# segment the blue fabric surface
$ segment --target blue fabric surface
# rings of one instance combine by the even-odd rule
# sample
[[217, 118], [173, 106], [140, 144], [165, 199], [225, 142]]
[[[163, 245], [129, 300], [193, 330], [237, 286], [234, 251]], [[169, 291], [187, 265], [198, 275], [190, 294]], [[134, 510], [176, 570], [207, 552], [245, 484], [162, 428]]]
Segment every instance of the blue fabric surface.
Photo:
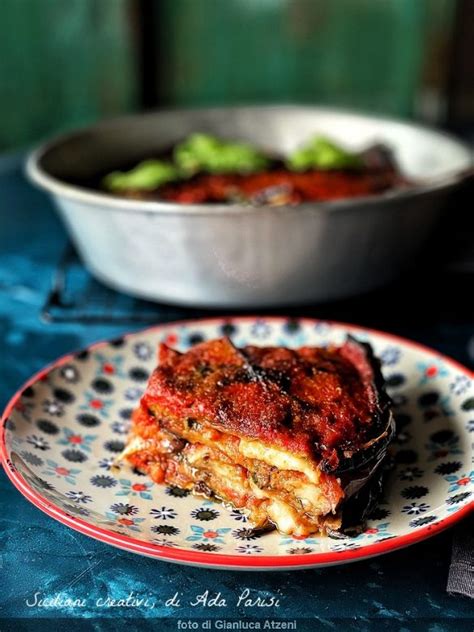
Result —
[[[75, 618], [89, 618], [96, 622], [96, 629], [106, 629], [107, 620], [133, 619], [147, 630], [145, 619], [161, 618], [159, 629], [178, 630], [178, 619], [213, 620], [250, 618], [299, 620], [297, 630], [337, 629], [344, 630], [472, 630], [473, 606], [471, 600], [447, 595], [446, 588], [452, 533], [447, 532], [416, 546], [378, 558], [349, 565], [301, 572], [240, 573], [184, 567], [137, 556], [110, 547], [71, 530], [48, 517], [23, 498], [1, 472], [0, 477], [0, 531], [1, 553], [0, 629], [28, 629], [27, 620], [33, 618], [37, 630], [42, 617], [51, 629], [58, 629], [60, 620], [68, 617], [67, 628]], [[0, 406], [4, 406], [15, 391], [31, 374], [60, 355], [99, 339], [113, 337], [134, 326], [98, 324], [80, 325], [75, 323], [47, 324], [40, 321], [39, 312], [49, 288], [52, 273], [67, 240], [48, 200], [25, 183], [16, 159], [4, 159], [0, 165]], [[449, 323], [420, 334], [422, 327], [396, 331], [433, 344], [465, 362], [468, 331]], [[237, 607], [238, 596], [247, 588], [251, 597], [279, 598], [280, 608]], [[35, 595], [39, 598], [83, 599], [84, 606], [34, 607]], [[98, 599], [126, 599], [132, 594], [137, 598], [148, 599], [148, 603], [131, 607], [100, 607]], [[219, 593], [228, 607], [190, 606], [189, 602], [208, 590], [211, 597]], [[182, 606], [177, 608], [165, 604], [178, 591]]]

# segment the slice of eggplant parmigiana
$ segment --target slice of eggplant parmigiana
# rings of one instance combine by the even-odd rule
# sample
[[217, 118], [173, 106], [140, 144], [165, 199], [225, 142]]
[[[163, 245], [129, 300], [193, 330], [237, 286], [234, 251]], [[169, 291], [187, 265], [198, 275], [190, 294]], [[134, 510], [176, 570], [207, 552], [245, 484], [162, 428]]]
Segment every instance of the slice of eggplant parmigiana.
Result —
[[247, 346], [237, 349], [227, 337], [201, 343], [183, 354], [163, 344], [159, 347], [159, 361], [133, 418], [129, 442], [122, 456], [156, 482], [179, 487], [243, 510], [256, 528], [277, 528], [281, 533], [302, 536], [317, 533], [339, 534], [349, 522], [360, 521], [379, 488], [388, 446], [394, 434], [394, 423], [379, 364], [369, 345], [350, 337], [341, 346], [288, 348]]

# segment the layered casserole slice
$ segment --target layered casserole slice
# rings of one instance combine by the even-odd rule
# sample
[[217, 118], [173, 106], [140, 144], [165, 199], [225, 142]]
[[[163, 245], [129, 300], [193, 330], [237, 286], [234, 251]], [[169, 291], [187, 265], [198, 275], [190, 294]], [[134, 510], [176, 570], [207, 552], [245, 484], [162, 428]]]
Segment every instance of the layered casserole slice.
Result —
[[339, 531], [345, 511], [379, 476], [394, 425], [378, 362], [369, 346], [350, 338], [340, 347], [304, 347], [297, 349], [249, 346], [237, 349], [229, 339], [224, 338], [198, 344], [183, 354], [162, 344], [159, 349], [159, 363], [151, 377], [139, 407], [133, 415], [131, 435], [123, 456], [135, 467], [147, 474], [156, 482], [179, 487], [243, 510], [255, 526], [263, 528], [274, 526], [282, 533], [303, 537], [316, 532]]

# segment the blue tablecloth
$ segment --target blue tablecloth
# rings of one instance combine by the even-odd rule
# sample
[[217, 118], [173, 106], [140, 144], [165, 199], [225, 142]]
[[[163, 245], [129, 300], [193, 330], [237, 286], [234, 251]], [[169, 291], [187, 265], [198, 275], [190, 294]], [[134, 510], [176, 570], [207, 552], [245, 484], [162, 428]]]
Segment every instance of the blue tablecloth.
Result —
[[[146, 630], [151, 623], [160, 630], [202, 629], [202, 622], [209, 619], [216, 630], [217, 621], [257, 620], [263, 630], [265, 621], [296, 620], [300, 630], [445, 630], [473, 630], [473, 605], [469, 599], [447, 595], [446, 586], [452, 535], [449, 531], [419, 545], [378, 558], [343, 566], [297, 572], [262, 573], [214, 571], [169, 564], [120, 551], [75, 532], [49, 518], [24, 499], [0, 473], [0, 527], [1, 549], [0, 629], [40, 629], [40, 621], [53, 630], [89, 619], [99, 629], [117, 629], [119, 620]], [[24, 181], [17, 158], [5, 158], [0, 164], [0, 401], [2, 408], [18, 387], [34, 372], [58, 356], [96, 340], [115, 336], [140, 325], [111, 324], [43, 323], [38, 316], [49, 289], [51, 278], [67, 239], [47, 197], [35, 191]], [[387, 329], [426, 342], [465, 363], [469, 362], [468, 343], [474, 321], [456, 299], [453, 286], [435, 289], [423, 286], [412, 288], [413, 305], [398, 311], [371, 308], [379, 303], [370, 298], [292, 311], [304, 315], [320, 315]], [[279, 598], [280, 607], [237, 607], [238, 598], [246, 588], [252, 597]], [[189, 606], [189, 602], [207, 591], [226, 600], [227, 607]], [[37, 600], [56, 597], [81, 601], [77, 606], [40, 607]], [[98, 599], [148, 599], [148, 603], [103, 607]], [[177, 591], [182, 601], [180, 609], [165, 604]], [[169, 317], [169, 312], [158, 310], [157, 319]], [[192, 627], [185, 627], [190, 618]]]

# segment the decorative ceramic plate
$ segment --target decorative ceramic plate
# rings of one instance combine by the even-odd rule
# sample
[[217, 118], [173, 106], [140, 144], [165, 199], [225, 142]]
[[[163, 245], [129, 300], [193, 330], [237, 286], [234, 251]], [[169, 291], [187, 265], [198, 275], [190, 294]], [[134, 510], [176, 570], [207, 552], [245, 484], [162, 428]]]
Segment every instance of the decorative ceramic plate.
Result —
[[[120, 548], [169, 561], [232, 569], [293, 569], [343, 563], [389, 552], [429, 537], [467, 515], [473, 506], [472, 435], [474, 428], [474, 394], [471, 371], [429, 349], [394, 336], [349, 325], [308, 320], [289, 320], [282, 318], [239, 318], [173, 323], [131, 334], [119, 340], [97, 344], [76, 354], [64, 357], [32, 378], [10, 402], [5, 412], [1, 445], [3, 463], [10, 479], [25, 497], [50, 516], [80, 532]], [[195, 497], [178, 488], [157, 485], [124, 463], [118, 472], [110, 470], [115, 456], [123, 449], [132, 410], [137, 403], [155, 364], [157, 342], [164, 341], [183, 350], [202, 340], [229, 335], [238, 346], [248, 344], [299, 346], [342, 342], [348, 332], [372, 344], [382, 363], [400, 430], [394, 446], [396, 465], [386, 485], [385, 496], [371, 515], [364, 533], [354, 538], [338, 539], [316, 536], [303, 539], [273, 533], [257, 534], [241, 513]]]

